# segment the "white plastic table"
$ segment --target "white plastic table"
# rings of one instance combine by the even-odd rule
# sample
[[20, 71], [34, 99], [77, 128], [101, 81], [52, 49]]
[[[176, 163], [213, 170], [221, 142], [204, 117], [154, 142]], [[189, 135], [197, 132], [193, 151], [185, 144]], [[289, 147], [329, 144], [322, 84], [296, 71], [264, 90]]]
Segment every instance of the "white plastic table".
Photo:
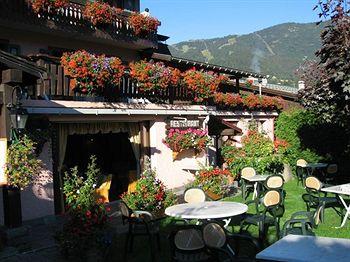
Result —
[[206, 201], [207, 202], [195, 203], [190, 203], [180, 204], [168, 207], [165, 211], [165, 214], [169, 216], [178, 218], [187, 219], [207, 220], [214, 219], [222, 219], [225, 223], [226, 228], [230, 222], [232, 217], [242, 214], [247, 212], [248, 206], [244, 204], [235, 202], [215, 201], [210, 202]]
[[[341, 224], [340, 228], [344, 226], [350, 214], [350, 204], [348, 207], [347, 205], [342, 196], [342, 195], [346, 195], [350, 196], [350, 183], [348, 184], [346, 184], [328, 187], [326, 188], [322, 188], [321, 191], [326, 192], [333, 193], [337, 195], [341, 201], [347, 211]], [[349, 253], [350, 251], [350, 246], [349, 248]]]
[[255, 182], [254, 185], [253, 199], [252, 197], [253, 201], [258, 195], [257, 187], [259, 182], [263, 182], [270, 176], [268, 175], [255, 175], [255, 176], [244, 178], [242, 179], [244, 179], [251, 182]]
[[261, 252], [256, 255], [257, 260], [287, 261], [290, 262], [311, 262], [315, 261], [320, 262], [328, 262], [332, 261], [341, 262], [350, 262], [350, 239], [346, 239], [321, 237], [294, 235], [288, 235]]

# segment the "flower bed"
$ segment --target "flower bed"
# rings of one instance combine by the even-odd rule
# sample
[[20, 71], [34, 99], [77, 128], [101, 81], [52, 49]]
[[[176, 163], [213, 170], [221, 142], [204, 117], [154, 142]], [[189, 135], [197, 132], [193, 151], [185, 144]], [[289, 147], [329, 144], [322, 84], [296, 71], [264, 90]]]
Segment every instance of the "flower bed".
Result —
[[71, 82], [71, 87], [74, 91], [91, 95], [102, 95], [105, 88], [118, 86], [120, 79], [124, 73], [125, 68], [119, 58], [115, 57], [111, 57], [109, 58], [103, 55], [97, 56], [83, 50], [81, 51], [77, 51], [73, 53], [65, 53], [61, 59], [61, 63], [64, 68], [65, 74], [73, 78]]
[[136, 35], [139, 36], [146, 36], [151, 33], [156, 32], [161, 23], [157, 19], [152, 17], [148, 17], [139, 13], [134, 12], [130, 15], [128, 20], [130, 25], [133, 29]]
[[195, 173], [195, 179], [191, 186], [195, 186], [200, 187], [205, 191], [210, 192], [216, 195], [223, 196], [228, 192], [228, 186], [233, 179], [234, 178], [229, 170], [224, 170], [217, 168], [216, 168], [211, 167], [200, 170], [196, 175]]
[[44, 13], [56, 11], [67, 6], [69, 4], [69, 0], [31, 0], [31, 6], [34, 12], [37, 13]]
[[93, 1], [95, 2], [90, 2], [86, 4], [83, 15], [85, 19], [89, 20], [94, 26], [106, 24], [111, 24], [115, 21], [116, 17], [116, 15], [122, 13], [122, 10], [111, 6], [107, 3], [105, 3], [102, 1]]
[[148, 211], [154, 214], [158, 214], [162, 211], [169, 206], [176, 204], [176, 196], [172, 192], [167, 190], [165, 186], [160, 180], [156, 178], [156, 174], [154, 170], [152, 170], [149, 163], [146, 163], [148, 166], [144, 172], [141, 177], [136, 183], [136, 188], [135, 192], [126, 192], [121, 195], [121, 199], [133, 210], [141, 210]]
[[[183, 130], [175, 129], [171, 129], [167, 131], [167, 135], [163, 142], [166, 145], [175, 153], [179, 153], [185, 150], [190, 149], [194, 149], [198, 153], [204, 150], [210, 143], [210, 138], [207, 134], [207, 131], [202, 130], [198, 129], [188, 128], [190, 129]], [[177, 154], [173, 155], [175, 160]]]
[[205, 101], [214, 96], [220, 84], [228, 79], [222, 75], [218, 75], [213, 72], [199, 71], [195, 69], [191, 69], [183, 73], [183, 79], [184, 83], [187, 87], [190, 92], [193, 93], [195, 102], [200, 102]]
[[142, 91], [163, 90], [167, 88], [171, 85], [175, 86], [179, 84], [181, 74], [179, 70], [174, 68], [165, 66], [163, 62], [148, 62], [144, 60], [138, 62], [130, 63], [130, 74], [133, 79], [137, 80], [137, 82]]
[[234, 109], [263, 110], [282, 110], [284, 106], [283, 98], [264, 96], [260, 96], [252, 94], [246, 95], [247, 96], [242, 96], [238, 94], [227, 94], [218, 92], [214, 96], [214, 102], [220, 107], [227, 109]]

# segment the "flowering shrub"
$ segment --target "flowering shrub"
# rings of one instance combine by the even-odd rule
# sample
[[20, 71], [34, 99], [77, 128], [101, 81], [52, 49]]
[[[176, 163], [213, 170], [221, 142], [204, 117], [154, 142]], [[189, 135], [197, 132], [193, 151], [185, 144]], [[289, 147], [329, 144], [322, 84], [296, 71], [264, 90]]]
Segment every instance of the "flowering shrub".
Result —
[[155, 170], [151, 170], [150, 163], [146, 163], [147, 167], [141, 177], [136, 184], [136, 188], [135, 192], [128, 193], [126, 192], [121, 195], [121, 198], [131, 209], [148, 211], [152, 213], [156, 214], [168, 207], [176, 203], [176, 197], [171, 191], [167, 191], [166, 187], [164, 185], [160, 180], [156, 178]]
[[39, 174], [42, 166], [42, 162], [37, 159], [35, 152], [35, 143], [25, 135], [18, 140], [14, 140], [8, 149], [7, 154], [7, 162], [5, 168], [5, 173], [7, 176], [8, 181], [8, 185], [22, 190], [28, 186], [29, 184], [33, 182], [35, 176]]
[[167, 131], [167, 135], [163, 142], [166, 145], [174, 152], [180, 152], [184, 150], [191, 149], [195, 149], [195, 151], [199, 152], [205, 149], [210, 143], [210, 139], [206, 131], [198, 129], [188, 128], [190, 129], [183, 130], [175, 129], [171, 129]]
[[67, 221], [63, 227], [63, 230], [57, 233], [56, 239], [62, 251], [66, 253], [66, 255], [80, 256], [84, 254], [90, 249], [98, 245], [98, 237], [105, 228], [108, 220], [107, 211], [101, 200], [96, 199], [95, 190], [97, 178], [100, 174], [100, 170], [96, 167], [96, 158], [92, 156], [86, 172], [86, 178], [81, 177], [79, 176], [77, 167], [73, 168], [70, 173], [65, 173], [64, 187], [63, 191], [67, 205], [66, 208]]
[[210, 98], [213, 97], [219, 86], [219, 84], [227, 80], [225, 76], [215, 74], [214, 72], [198, 71], [193, 68], [183, 73], [183, 79], [184, 83], [190, 91], [194, 94], [195, 98], [194, 97], [195, 102], [201, 102]]
[[90, 94], [103, 94], [103, 89], [107, 86], [118, 86], [120, 79], [124, 73], [124, 67], [120, 59], [116, 57], [111, 57], [109, 58], [103, 55], [97, 56], [83, 50], [81, 51], [77, 51], [73, 53], [65, 53], [61, 59], [61, 63], [64, 68], [66, 74], [73, 78], [71, 82], [71, 88], [78, 92]]
[[229, 181], [229, 177], [233, 177], [230, 171], [228, 170], [224, 170], [217, 168], [209, 167], [199, 171], [199, 172], [194, 175], [195, 179], [191, 186], [195, 186], [200, 187], [205, 191], [210, 191], [215, 194], [220, 195], [224, 195], [228, 190]]
[[282, 143], [284, 147], [288, 145], [283, 142], [278, 142], [275, 145], [272, 140], [260, 133], [256, 130], [249, 130], [247, 134], [242, 137], [242, 148], [238, 148], [234, 146], [228, 145], [223, 145], [221, 152], [225, 161], [228, 165], [232, 173], [238, 175], [243, 168], [249, 166], [254, 168], [259, 174], [263, 174], [267, 172], [279, 172], [282, 170], [283, 160], [283, 151], [279, 151], [281, 144]]
[[145, 36], [149, 34], [149, 33], [156, 32], [161, 23], [156, 18], [150, 17], [145, 16], [139, 13], [133, 12], [129, 17], [128, 21], [130, 25], [133, 29], [136, 35], [139, 36]]
[[217, 92], [214, 96], [214, 102], [219, 106], [230, 109], [239, 109], [260, 110], [258, 109], [265, 110], [280, 110], [284, 107], [283, 98], [264, 96], [260, 96], [251, 94], [244, 96], [237, 94], [223, 93]]
[[88, 2], [85, 6], [85, 8], [83, 14], [84, 18], [90, 21], [94, 26], [102, 24], [112, 24], [116, 17], [116, 15], [122, 12], [122, 10], [120, 9], [115, 8], [104, 2], [100, 0], [99, 0], [92, 2]]
[[133, 79], [137, 80], [138, 84], [142, 91], [155, 90], [159, 90], [166, 89], [170, 85], [175, 86], [179, 84], [181, 74], [179, 70], [174, 68], [165, 66], [163, 62], [148, 62], [143, 60], [138, 62], [130, 63], [130, 74]]
[[50, 12], [58, 10], [65, 7], [69, 4], [69, 0], [31, 0], [31, 6], [34, 12], [37, 13]]

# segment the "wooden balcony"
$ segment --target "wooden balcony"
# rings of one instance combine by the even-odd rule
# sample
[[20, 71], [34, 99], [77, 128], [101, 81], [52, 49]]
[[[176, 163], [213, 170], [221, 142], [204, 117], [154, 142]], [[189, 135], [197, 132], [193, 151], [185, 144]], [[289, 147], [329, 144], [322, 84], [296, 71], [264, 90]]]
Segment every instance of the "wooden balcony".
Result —
[[76, 93], [72, 90], [71, 85], [72, 80], [69, 76], [65, 75], [63, 67], [59, 64], [50, 62], [41, 59], [37, 61], [37, 65], [41, 68], [45, 68], [47, 72], [42, 79], [39, 79], [37, 86], [32, 86], [29, 92], [31, 99], [44, 99], [55, 100], [78, 101], [110, 102], [126, 102], [137, 103], [143, 99], [144, 103], [171, 104], [190, 104], [193, 100], [193, 95], [184, 86], [170, 87], [165, 90], [153, 92], [142, 92], [135, 81], [130, 78], [127, 71], [122, 78], [118, 87], [114, 88], [106, 88], [104, 93], [99, 97], [91, 97], [87, 95]]
[[78, 3], [71, 2], [67, 7], [54, 14], [35, 14], [30, 7], [29, 0], [0, 0], [0, 26], [9, 28], [15, 30], [23, 30], [28, 32], [43, 33], [61, 37], [78, 39], [79, 40], [119, 46], [131, 49], [143, 49], [157, 47], [157, 34], [153, 33], [143, 38], [136, 36], [133, 31], [128, 22], [128, 17], [131, 12], [125, 11], [119, 15], [113, 24], [100, 27], [95, 27], [88, 21], [83, 18], [83, 5]]

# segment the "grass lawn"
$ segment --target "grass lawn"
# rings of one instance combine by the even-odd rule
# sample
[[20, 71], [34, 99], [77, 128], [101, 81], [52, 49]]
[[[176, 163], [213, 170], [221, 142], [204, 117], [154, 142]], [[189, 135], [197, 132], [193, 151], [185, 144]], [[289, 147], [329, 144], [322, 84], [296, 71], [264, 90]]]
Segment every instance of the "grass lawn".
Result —
[[[325, 214], [325, 221], [314, 231], [317, 236], [340, 238], [350, 238], [350, 219], [343, 228], [340, 229], [334, 228], [340, 225], [341, 221], [340, 217], [331, 209], [326, 209]], [[281, 229], [285, 221], [289, 219], [292, 213], [305, 210], [307, 209], [301, 197], [306, 190], [296, 184], [296, 180], [293, 181], [286, 183], [284, 187], [286, 191], [285, 208], [286, 208], [284, 216], [281, 220]], [[128, 255], [128, 261], [133, 262], [144, 261], [150, 261], [150, 249], [148, 237], [141, 237], [139, 238], [135, 238], [134, 251]], [[170, 261], [169, 254], [169, 245], [167, 235], [171, 228], [170, 224], [172, 219], [168, 218], [162, 222], [162, 233], [161, 250], [157, 254], [157, 261]], [[122, 256], [124, 248], [124, 243], [125, 236], [118, 236], [115, 240], [114, 244], [109, 255], [109, 261], [123, 261]], [[268, 237], [268, 242], [271, 244], [276, 241], [275, 232], [271, 227]], [[227, 201], [243, 202], [241, 195], [225, 199]], [[257, 236], [257, 231], [256, 227], [252, 226], [249, 229], [249, 233], [254, 236]], [[239, 226], [237, 224], [232, 226], [235, 232], [239, 232]], [[253, 212], [253, 208], [248, 211]], [[251, 194], [248, 198], [251, 199]]]

